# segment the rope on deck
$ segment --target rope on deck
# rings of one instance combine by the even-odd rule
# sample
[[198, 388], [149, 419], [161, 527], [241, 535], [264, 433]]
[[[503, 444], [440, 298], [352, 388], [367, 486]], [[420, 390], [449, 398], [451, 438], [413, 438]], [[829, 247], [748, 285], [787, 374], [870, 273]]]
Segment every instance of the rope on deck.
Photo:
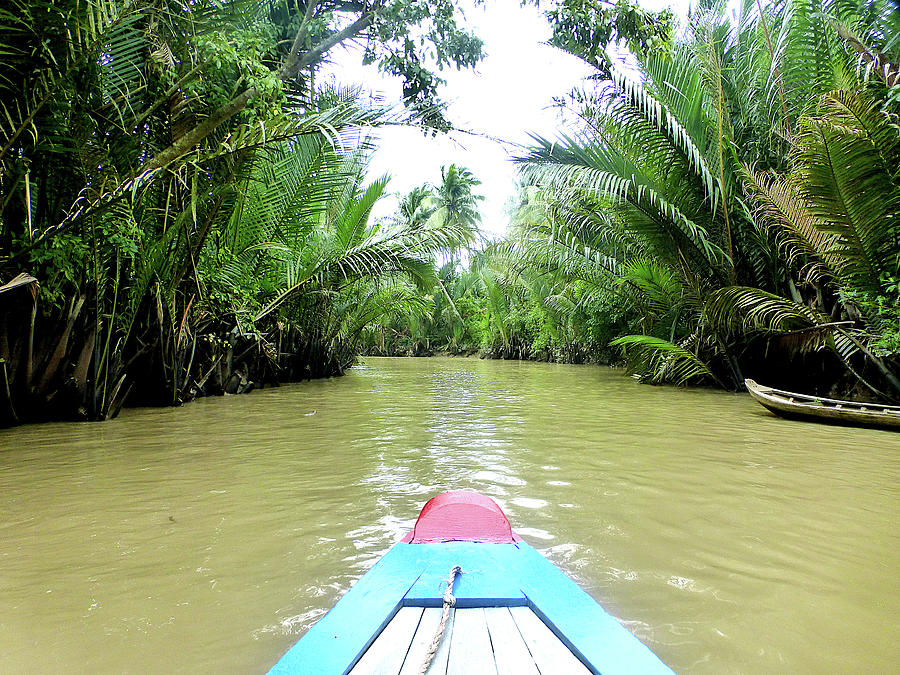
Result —
[[450, 609], [455, 606], [456, 599], [453, 595], [453, 586], [456, 576], [463, 573], [462, 567], [456, 565], [451, 568], [447, 582], [447, 586], [443, 598], [443, 607], [441, 620], [429, 649], [419, 670], [419, 675], [424, 675], [429, 669], [441, 643], [446, 626], [449, 617]]

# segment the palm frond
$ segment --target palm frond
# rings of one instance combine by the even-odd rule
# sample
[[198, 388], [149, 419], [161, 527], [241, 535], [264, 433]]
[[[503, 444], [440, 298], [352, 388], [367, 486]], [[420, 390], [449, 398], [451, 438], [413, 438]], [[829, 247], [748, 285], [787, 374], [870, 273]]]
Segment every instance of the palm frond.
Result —
[[[0, 167], [7, 168], [8, 158], [23, 134], [31, 139], [28, 143], [43, 142], [43, 138], [36, 133], [35, 120], [64, 88], [71, 85], [71, 79], [76, 70], [101, 64], [101, 96], [121, 113], [132, 105], [132, 98], [144, 85], [141, 66], [147, 45], [139, 25], [150, 10], [144, 2], [120, 2], [116, 0], [91, 0], [72, 12], [50, 2], [29, 3], [22, 0], [13, 0], [13, 11], [0, 16], [0, 31], [14, 58], [0, 63], [0, 92], [4, 101], [4, 113], [0, 118]], [[27, 59], [29, 76], [23, 81], [15, 71]]]
[[559, 191], [581, 192], [607, 197], [630, 207], [638, 218], [626, 218], [626, 226], [653, 243], [659, 255], [676, 258], [679, 254], [691, 256], [710, 270], [720, 270], [727, 257], [721, 247], [712, 239], [704, 226], [694, 221], [675, 204], [669, 201], [648, 183], [640, 180], [638, 166], [628, 167], [624, 158], [615, 156], [599, 145], [584, 145], [567, 138], [563, 143], [555, 143], [533, 136], [539, 145], [532, 148], [527, 156], [520, 159], [526, 179]]
[[[609, 114], [621, 120], [631, 122], [629, 128], [633, 134], [636, 129], [628, 109], [637, 111], [646, 123], [652, 126], [672, 147], [678, 151], [688, 167], [698, 176], [706, 194], [712, 202], [714, 212], [720, 196], [716, 181], [706, 164], [701, 148], [697, 145], [694, 138], [662, 101], [640, 83], [621, 73], [614, 71], [614, 80], [624, 100], [624, 105], [619, 108], [614, 107], [610, 109]], [[690, 112], [697, 112], [693, 107], [680, 106], [684, 115]], [[661, 89], [669, 83], [656, 82], [657, 91]], [[682, 80], [677, 84], [684, 85], [686, 81]], [[694, 132], [701, 132], [696, 127]], [[649, 149], [644, 145], [644, 150]]]
[[900, 186], [892, 180], [893, 167], [887, 166], [877, 146], [871, 140], [873, 132], [855, 133], [855, 129], [833, 124], [830, 120], [817, 118], [807, 120], [799, 140], [796, 173], [800, 194], [821, 229], [836, 236], [831, 249], [835, 256], [836, 273], [846, 282], [875, 293], [881, 292], [884, 275], [896, 272], [891, 267], [898, 250], [897, 235], [900, 218]]
[[626, 358], [627, 368], [630, 373], [639, 374], [642, 380], [653, 384], [668, 383], [683, 385], [695, 380], [706, 378], [716, 379], [714, 375], [707, 365], [694, 354], [683, 347], [663, 339], [645, 335], [627, 335], [614, 340], [609, 344], [622, 348]]
[[358, 145], [358, 129], [400, 123], [403, 119], [389, 108], [363, 105], [356, 101], [347, 101], [323, 110], [311, 111], [301, 114], [286, 114], [274, 119], [257, 121], [252, 124], [241, 125], [222, 139], [216, 147], [202, 154], [200, 161], [206, 162], [222, 156], [242, 151], [259, 148], [271, 144], [309, 134], [319, 134], [329, 139], [336, 148]]
[[671, 270], [653, 259], [632, 258], [620, 264], [618, 270], [619, 275], [622, 282], [631, 286], [639, 292], [645, 312], [657, 315], [662, 315], [667, 313], [681, 302], [684, 285]]
[[738, 286], [726, 286], [711, 293], [704, 303], [703, 313], [712, 327], [723, 334], [770, 333], [783, 333], [814, 328], [820, 325], [831, 323], [831, 318], [806, 306], [757, 288]]
[[758, 220], [769, 227], [786, 257], [788, 264], [800, 266], [803, 277], [812, 281], [829, 280], [835, 276], [835, 267], [839, 262], [832, 251], [835, 235], [824, 232], [798, 193], [797, 187], [785, 179], [757, 171], [752, 167], [744, 167], [744, 188], [753, 203]]

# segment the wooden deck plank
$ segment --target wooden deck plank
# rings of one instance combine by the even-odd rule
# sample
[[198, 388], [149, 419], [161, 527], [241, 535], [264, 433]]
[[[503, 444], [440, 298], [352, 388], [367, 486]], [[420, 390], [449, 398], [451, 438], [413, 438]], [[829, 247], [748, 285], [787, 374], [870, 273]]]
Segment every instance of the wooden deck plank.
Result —
[[541, 620], [529, 607], [513, 607], [509, 610], [539, 670], [542, 675], [589, 675], [591, 671], [577, 658]]
[[481, 675], [497, 675], [494, 653], [488, 631], [483, 608], [457, 609], [448, 662], [447, 675], [470, 675], [474, 673]]
[[430, 647], [439, 624], [442, 612], [442, 608], [425, 608], [418, 627], [400, 671], [399, 675], [417, 675], [427, 652]]
[[484, 612], [495, 658], [498, 675], [538, 675], [538, 671], [532, 656], [508, 609], [504, 607], [485, 608]]
[[449, 615], [442, 640], [429, 669], [425, 675], [446, 675], [451, 642], [453, 633], [455, 628], [456, 609], [451, 609]]
[[350, 672], [353, 675], [397, 675], [403, 663], [415, 635], [423, 613], [423, 608], [403, 607], [397, 613], [360, 659]]

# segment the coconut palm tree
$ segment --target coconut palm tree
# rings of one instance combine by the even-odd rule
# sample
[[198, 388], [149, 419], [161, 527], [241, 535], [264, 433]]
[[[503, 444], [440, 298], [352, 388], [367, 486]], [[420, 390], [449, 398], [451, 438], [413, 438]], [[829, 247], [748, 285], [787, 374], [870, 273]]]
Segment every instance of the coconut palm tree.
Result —
[[479, 225], [482, 218], [477, 203], [485, 198], [472, 192], [481, 183], [468, 168], [453, 164], [441, 168], [442, 182], [434, 187], [433, 196], [434, 209], [431, 218], [442, 226], [449, 226], [460, 232], [460, 238], [454, 247], [448, 251], [454, 260], [460, 247], [473, 243], [479, 236]]

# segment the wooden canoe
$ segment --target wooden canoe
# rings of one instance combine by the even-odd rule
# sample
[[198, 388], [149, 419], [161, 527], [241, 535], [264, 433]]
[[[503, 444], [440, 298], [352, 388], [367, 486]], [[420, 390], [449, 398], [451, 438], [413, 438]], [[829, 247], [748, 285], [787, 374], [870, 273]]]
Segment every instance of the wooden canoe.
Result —
[[[501, 508], [492, 500], [475, 492], [446, 492], [426, 503], [412, 532], [394, 546], [270, 669], [272, 674], [418, 674], [429, 650], [432, 654], [428, 675], [497, 673], [578, 675], [587, 673], [669, 675], [673, 672], [652, 652], [561, 571], [515, 534]], [[451, 572], [458, 566], [462, 572], [455, 576]]]
[[745, 379], [745, 385], [752, 398], [777, 415], [793, 419], [805, 419], [836, 424], [900, 429], [900, 406], [866, 403], [832, 399], [790, 392], [760, 385], [751, 379]]

